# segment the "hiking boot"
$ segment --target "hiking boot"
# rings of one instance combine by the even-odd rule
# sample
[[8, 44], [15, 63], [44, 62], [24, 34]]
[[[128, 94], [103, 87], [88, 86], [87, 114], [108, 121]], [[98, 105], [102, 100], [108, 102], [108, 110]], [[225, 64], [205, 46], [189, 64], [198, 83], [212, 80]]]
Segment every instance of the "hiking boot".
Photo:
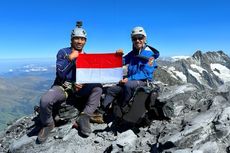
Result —
[[37, 138], [37, 142], [40, 143], [40, 144], [45, 142], [51, 132], [54, 128], [55, 126], [54, 122], [53, 122], [49, 124], [48, 125], [43, 127], [40, 131]]
[[90, 118], [90, 122], [92, 123], [96, 123], [100, 124], [104, 123], [103, 116], [104, 115], [99, 112], [94, 112], [92, 116]]
[[78, 119], [77, 122], [79, 126], [80, 130], [80, 131], [83, 135], [88, 137], [91, 133], [92, 131], [90, 125], [90, 116], [86, 114], [82, 113], [81, 114]]

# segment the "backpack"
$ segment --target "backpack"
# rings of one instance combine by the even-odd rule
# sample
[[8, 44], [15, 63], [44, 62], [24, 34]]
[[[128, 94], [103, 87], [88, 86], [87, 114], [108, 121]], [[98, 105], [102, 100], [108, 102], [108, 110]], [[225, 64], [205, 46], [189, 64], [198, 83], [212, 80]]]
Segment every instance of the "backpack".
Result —
[[118, 122], [128, 124], [132, 126], [143, 126], [150, 125], [151, 121], [154, 119], [158, 119], [160, 120], [165, 119], [169, 120], [168, 115], [172, 114], [173, 110], [171, 105], [166, 103], [167, 102], [161, 102], [157, 99], [159, 95], [159, 90], [160, 90], [159, 86], [155, 85], [156, 84], [152, 84], [150, 85], [137, 87], [132, 97], [129, 102], [129, 103], [124, 106], [121, 106], [118, 101], [115, 101], [113, 105], [113, 114]]
[[61, 123], [66, 123], [72, 119], [74, 119], [78, 116], [79, 112], [77, 108], [72, 105], [68, 104], [65, 102], [62, 103], [54, 106], [53, 113], [53, 117], [55, 122], [58, 123], [63, 124]]
[[[56, 125], [61, 125], [66, 123], [72, 120], [73, 119], [77, 118], [78, 114], [79, 116], [79, 112], [78, 110], [75, 106], [68, 104], [65, 102], [61, 103], [59, 103], [54, 105], [53, 107], [54, 107], [52, 111], [52, 114]], [[40, 107], [38, 106], [34, 106], [34, 113], [37, 114], [38, 117], [40, 113]]]

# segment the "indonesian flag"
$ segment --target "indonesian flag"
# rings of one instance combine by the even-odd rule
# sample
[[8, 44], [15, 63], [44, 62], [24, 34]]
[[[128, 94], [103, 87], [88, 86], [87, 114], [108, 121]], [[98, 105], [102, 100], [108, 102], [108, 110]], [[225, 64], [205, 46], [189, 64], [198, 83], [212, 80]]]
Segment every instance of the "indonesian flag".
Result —
[[79, 55], [76, 61], [76, 83], [115, 83], [119, 82], [122, 78], [123, 77], [122, 60], [122, 56], [118, 55], [114, 53], [104, 53], [102, 54], [79, 54]]

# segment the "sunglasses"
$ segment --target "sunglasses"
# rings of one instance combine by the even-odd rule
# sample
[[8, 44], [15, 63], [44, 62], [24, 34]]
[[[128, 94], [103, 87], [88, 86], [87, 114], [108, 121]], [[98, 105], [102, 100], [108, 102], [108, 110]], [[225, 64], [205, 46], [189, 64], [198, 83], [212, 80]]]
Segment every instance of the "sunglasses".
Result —
[[144, 36], [140, 35], [142, 36], [138, 36], [132, 37], [132, 41], [141, 40], [145, 39], [144, 38]]

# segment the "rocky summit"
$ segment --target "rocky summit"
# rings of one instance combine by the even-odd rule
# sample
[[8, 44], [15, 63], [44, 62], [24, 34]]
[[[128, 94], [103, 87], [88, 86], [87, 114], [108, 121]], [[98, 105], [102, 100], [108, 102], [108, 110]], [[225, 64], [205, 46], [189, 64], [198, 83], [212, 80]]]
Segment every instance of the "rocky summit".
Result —
[[112, 131], [111, 123], [107, 124], [103, 124], [91, 123], [93, 132], [89, 137], [84, 138], [79, 135], [77, 130], [73, 127], [73, 123], [70, 122], [61, 126], [55, 127], [48, 139], [44, 144], [36, 144], [37, 133], [39, 128], [35, 126], [38, 121], [35, 114], [21, 118], [15, 121], [0, 133], [0, 152], [25, 153], [36, 153], [40, 152], [49, 153], [72, 153], [77, 152], [92, 153], [110, 152], [114, 153], [121, 152], [180, 153], [230, 153], [230, 81], [230, 73], [227, 73], [230, 67], [229, 57], [221, 51], [202, 54], [199, 50], [191, 57], [184, 59], [165, 61], [159, 61], [159, 70], [156, 75], [157, 82], [160, 87], [160, 94], [158, 98], [160, 102], [171, 104], [174, 113], [169, 116], [171, 120], [157, 119], [152, 121], [150, 125], [136, 129], [128, 130], [121, 133]]

